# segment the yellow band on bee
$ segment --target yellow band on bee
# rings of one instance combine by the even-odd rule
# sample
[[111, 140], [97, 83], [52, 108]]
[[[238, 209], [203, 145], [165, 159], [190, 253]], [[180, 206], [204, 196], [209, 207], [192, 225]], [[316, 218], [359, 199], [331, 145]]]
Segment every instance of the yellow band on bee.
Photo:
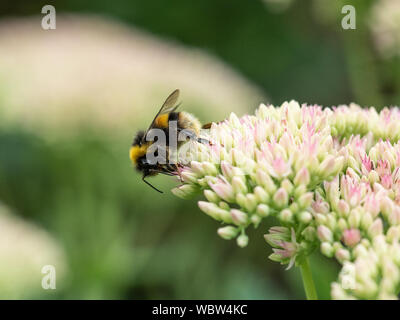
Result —
[[167, 128], [168, 126], [168, 122], [169, 114], [164, 114], [159, 116], [158, 116], [155, 121], [155, 126], [161, 128]]
[[138, 159], [146, 154], [148, 146], [147, 143], [146, 145], [138, 146], [138, 145], [130, 147], [129, 155], [132, 162], [136, 164]]

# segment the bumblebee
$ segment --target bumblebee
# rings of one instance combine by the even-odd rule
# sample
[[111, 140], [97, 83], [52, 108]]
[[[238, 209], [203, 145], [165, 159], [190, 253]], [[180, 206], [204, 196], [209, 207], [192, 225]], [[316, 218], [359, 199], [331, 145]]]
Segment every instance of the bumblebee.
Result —
[[[147, 181], [145, 177], [157, 175], [159, 173], [167, 175], [177, 175], [178, 168], [179, 164], [170, 163], [169, 158], [170, 154], [169, 145], [169, 129], [171, 121], [175, 121], [177, 128], [177, 134], [184, 130], [187, 137], [201, 143], [207, 143], [209, 141], [199, 138], [200, 131], [202, 127], [200, 121], [192, 115], [186, 112], [176, 112], [178, 107], [177, 102], [180, 93], [178, 88], [169, 95], [156, 115], [148, 129], [145, 131], [139, 131], [136, 135], [134, 139], [129, 153], [131, 161], [138, 171], [142, 173], [142, 180], [155, 190], [161, 193], [162, 192]], [[146, 138], [151, 129], [159, 129], [163, 130], [167, 139], [163, 150], [167, 160], [162, 163], [151, 163], [146, 156], [149, 149], [155, 141], [147, 141]], [[163, 148], [163, 146], [156, 146], [159, 148]], [[205, 127], [209, 127], [208, 123]]]

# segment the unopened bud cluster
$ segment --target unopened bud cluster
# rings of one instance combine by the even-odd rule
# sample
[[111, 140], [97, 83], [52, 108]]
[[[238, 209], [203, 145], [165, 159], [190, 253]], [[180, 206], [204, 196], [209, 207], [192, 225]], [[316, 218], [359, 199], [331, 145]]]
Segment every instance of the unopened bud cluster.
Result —
[[223, 224], [218, 230], [218, 235], [225, 239], [234, 239], [241, 248], [248, 244], [247, 227], [252, 226], [257, 227], [265, 217], [276, 216], [281, 226], [272, 227], [265, 236], [265, 240], [273, 247], [270, 259], [290, 266], [299, 263], [317, 247], [328, 257], [334, 257], [344, 266], [337, 281], [332, 286], [332, 297], [337, 298], [394, 298], [400, 286], [400, 168], [400, 148], [396, 143], [400, 135], [400, 126], [396, 125], [400, 119], [400, 112], [397, 108], [385, 109], [379, 114], [373, 109], [365, 110], [355, 105], [326, 109], [316, 106], [301, 106], [296, 102], [292, 101], [279, 107], [261, 105], [254, 116], [247, 115], [241, 118], [233, 114], [225, 121], [213, 125], [205, 135], [211, 144], [197, 143], [179, 157], [184, 157], [187, 164], [179, 172], [183, 184], [172, 190], [174, 194], [186, 199], [201, 191], [206, 199], [199, 202], [200, 210]]
[[344, 175], [337, 177], [332, 182], [326, 182], [319, 192], [323, 194], [312, 206], [317, 224], [317, 233], [321, 242], [320, 246], [322, 253], [329, 257], [335, 256], [343, 265], [338, 282], [332, 285], [332, 294], [334, 298], [342, 299], [350, 296], [365, 299], [381, 299], [396, 298], [400, 284], [400, 168], [400, 145], [381, 141], [368, 149], [368, 137], [361, 139], [357, 137], [351, 139], [342, 152], [348, 159], [352, 158]]

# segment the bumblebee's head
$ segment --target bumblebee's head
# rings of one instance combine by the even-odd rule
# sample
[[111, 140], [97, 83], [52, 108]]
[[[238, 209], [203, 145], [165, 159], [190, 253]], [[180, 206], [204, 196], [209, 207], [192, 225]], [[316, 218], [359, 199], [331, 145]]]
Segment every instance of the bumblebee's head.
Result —
[[142, 144], [143, 138], [145, 134], [143, 131], [139, 131], [136, 135], [131, 146], [129, 154], [131, 160], [133, 164], [137, 166], [139, 163], [139, 159], [146, 155], [148, 144]]

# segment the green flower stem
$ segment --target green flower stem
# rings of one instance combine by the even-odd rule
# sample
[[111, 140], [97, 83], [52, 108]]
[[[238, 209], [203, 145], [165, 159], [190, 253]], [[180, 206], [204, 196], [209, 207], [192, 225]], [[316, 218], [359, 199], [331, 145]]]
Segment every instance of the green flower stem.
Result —
[[308, 258], [305, 258], [301, 265], [300, 264], [302, 278], [307, 300], [316, 300], [318, 299], [314, 283], [312, 276], [311, 269], [308, 260]]

